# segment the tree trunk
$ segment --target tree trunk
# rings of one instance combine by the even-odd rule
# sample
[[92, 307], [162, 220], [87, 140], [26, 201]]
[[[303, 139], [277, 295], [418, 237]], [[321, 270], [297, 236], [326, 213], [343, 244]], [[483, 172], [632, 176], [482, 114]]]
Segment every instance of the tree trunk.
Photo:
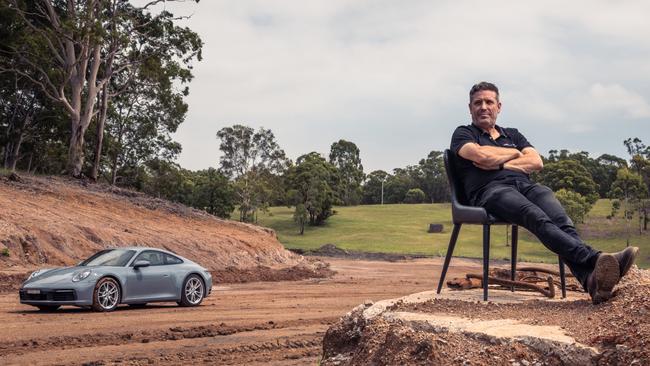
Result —
[[73, 121], [72, 124], [72, 132], [69, 146], [67, 168], [69, 176], [70, 175], [77, 178], [81, 178], [84, 158], [83, 154], [84, 136], [85, 130], [81, 124], [81, 123]]
[[108, 95], [107, 84], [104, 84], [102, 91], [102, 96], [100, 108], [100, 114], [97, 123], [96, 138], [97, 136], [97, 143], [95, 151], [95, 158], [92, 169], [91, 174], [91, 178], [93, 181], [97, 181], [102, 148], [105, 121], [106, 119], [108, 104]]
[[21, 133], [13, 143], [12, 149], [9, 153], [7, 158], [8, 158], [5, 162], [5, 168], [10, 170], [11, 172], [15, 172], [16, 166], [18, 160], [20, 148], [23, 138], [22, 130]]
[[29, 173], [31, 172], [33, 174], [35, 173], [36, 169], [35, 167], [33, 171], [31, 171], [31, 169], [33, 158], [33, 153], [34, 152], [30, 153], [30, 157], [28, 162], [27, 171]]

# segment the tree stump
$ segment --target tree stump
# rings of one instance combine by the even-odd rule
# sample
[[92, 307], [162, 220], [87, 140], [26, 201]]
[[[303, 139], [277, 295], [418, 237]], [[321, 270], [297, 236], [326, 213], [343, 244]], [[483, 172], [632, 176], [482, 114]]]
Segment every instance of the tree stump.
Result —
[[441, 233], [443, 230], [443, 225], [441, 224], [429, 224], [428, 234], [429, 233]]

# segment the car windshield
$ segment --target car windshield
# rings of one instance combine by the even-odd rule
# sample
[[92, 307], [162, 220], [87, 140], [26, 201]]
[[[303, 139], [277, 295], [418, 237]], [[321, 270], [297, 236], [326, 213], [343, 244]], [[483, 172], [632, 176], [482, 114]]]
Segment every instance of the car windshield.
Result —
[[86, 260], [80, 263], [79, 266], [125, 266], [135, 253], [135, 250], [115, 249], [110, 249], [101, 251], [95, 254]]

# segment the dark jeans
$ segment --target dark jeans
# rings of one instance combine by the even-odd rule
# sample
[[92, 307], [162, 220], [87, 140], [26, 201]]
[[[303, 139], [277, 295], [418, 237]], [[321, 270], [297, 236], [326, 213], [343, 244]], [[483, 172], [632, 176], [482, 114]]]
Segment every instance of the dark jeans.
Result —
[[483, 206], [490, 214], [517, 225], [524, 227], [532, 233], [549, 249], [561, 257], [574, 275], [584, 287], [586, 283], [587, 276], [592, 272], [599, 252], [590, 247], [581, 240], [571, 220], [551, 190], [545, 186], [525, 181], [511, 180], [489, 183], [477, 200], [478, 206]]

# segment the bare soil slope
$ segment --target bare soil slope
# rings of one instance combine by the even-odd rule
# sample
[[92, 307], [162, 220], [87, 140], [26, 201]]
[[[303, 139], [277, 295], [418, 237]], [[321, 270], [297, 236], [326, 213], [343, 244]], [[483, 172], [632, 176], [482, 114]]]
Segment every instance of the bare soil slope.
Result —
[[[35, 268], [73, 264], [102, 248], [137, 245], [164, 248], [196, 261], [214, 272], [229, 275], [231, 282], [236, 281], [239, 274], [255, 273], [255, 279], [264, 279], [265, 275], [257, 273], [260, 267], [269, 271], [285, 269], [302, 265], [315, 267], [303, 257], [285, 250], [272, 230], [232, 221], [222, 220], [197, 210], [132, 191], [100, 184], [89, 184], [83, 181], [54, 177], [36, 177], [29, 176], [13, 180], [4, 177], [0, 178], [0, 268], [6, 278]], [[282, 278], [291, 279], [291, 274]]]
[[635, 265], [616, 287], [616, 295], [610, 301], [593, 306], [585, 293], [580, 299], [554, 301], [530, 300], [519, 303], [472, 302], [459, 300], [436, 298], [418, 304], [399, 301], [385, 310], [392, 313], [407, 313], [425, 317], [430, 316], [452, 317], [477, 321], [499, 321], [501, 325], [512, 322], [534, 326], [559, 327], [565, 335], [584, 345], [591, 347], [597, 352], [585, 362], [567, 361], [549, 348], [531, 347], [527, 338], [523, 342], [500, 340], [470, 331], [453, 332], [444, 327], [424, 326], [424, 322], [410, 324], [403, 321], [386, 322], [387, 317], [377, 317], [367, 320], [361, 315], [365, 307], [360, 306], [329, 328], [324, 339], [324, 358], [321, 365], [383, 365], [406, 364], [437, 365], [582, 365], [649, 365], [650, 359], [650, 271], [638, 269]]

